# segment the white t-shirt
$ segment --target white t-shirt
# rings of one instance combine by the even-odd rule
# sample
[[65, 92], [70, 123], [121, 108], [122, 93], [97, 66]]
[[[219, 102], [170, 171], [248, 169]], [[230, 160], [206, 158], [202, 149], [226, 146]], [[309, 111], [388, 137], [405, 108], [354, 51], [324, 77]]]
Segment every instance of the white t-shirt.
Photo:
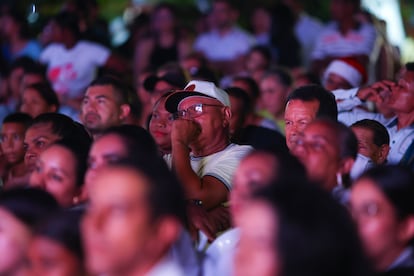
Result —
[[[209, 175], [214, 177], [220, 180], [225, 185], [227, 189], [232, 190], [232, 181], [233, 175], [240, 162], [246, 154], [247, 154], [253, 149], [250, 145], [245, 145], [229, 144], [225, 149], [221, 151], [207, 156], [201, 157], [195, 157], [190, 154], [190, 158], [191, 166], [194, 172], [198, 175], [200, 179], [205, 176]], [[167, 154], [169, 155], [164, 155], [164, 159], [170, 168], [172, 168], [172, 154]]]
[[68, 49], [62, 44], [54, 43], [46, 47], [41, 54], [40, 59], [41, 62], [47, 65], [47, 75], [55, 91], [59, 94], [63, 94], [70, 98], [78, 98], [84, 95], [85, 90], [95, 77], [97, 69], [105, 64], [110, 55], [110, 51], [105, 47], [95, 43], [84, 41], [80, 41], [73, 48]]
[[376, 32], [374, 27], [369, 24], [362, 24], [358, 29], [349, 31], [345, 36], [340, 32], [336, 23], [332, 23], [327, 25], [318, 38], [316, 42], [315, 47], [312, 53], [312, 59], [322, 59], [328, 57], [341, 57], [357, 55], [365, 55], [370, 56], [372, 50], [373, 50], [376, 39]]
[[230, 32], [224, 35], [220, 35], [215, 29], [207, 33], [200, 35], [196, 40], [194, 46], [194, 50], [201, 52], [205, 55], [208, 60], [215, 61], [227, 61], [232, 60], [238, 57], [247, 53], [251, 47], [255, 44], [255, 38], [248, 33], [237, 27], [234, 27]]

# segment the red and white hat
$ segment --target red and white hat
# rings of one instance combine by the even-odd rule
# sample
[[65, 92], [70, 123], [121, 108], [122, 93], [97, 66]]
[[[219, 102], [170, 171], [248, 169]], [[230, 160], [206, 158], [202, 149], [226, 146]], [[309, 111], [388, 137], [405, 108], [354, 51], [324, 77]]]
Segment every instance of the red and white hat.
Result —
[[340, 58], [332, 61], [327, 68], [324, 73], [324, 80], [326, 80], [330, 73], [334, 73], [345, 79], [347, 81], [354, 87], [358, 87], [364, 84], [367, 80], [367, 73], [365, 68], [359, 61], [354, 58], [350, 58], [344, 57], [346, 58]]

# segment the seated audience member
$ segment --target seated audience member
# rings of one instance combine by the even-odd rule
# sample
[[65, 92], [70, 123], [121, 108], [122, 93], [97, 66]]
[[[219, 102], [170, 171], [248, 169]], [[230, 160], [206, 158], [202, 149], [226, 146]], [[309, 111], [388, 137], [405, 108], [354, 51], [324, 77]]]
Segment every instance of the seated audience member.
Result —
[[248, 94], [249, 98], [249, 104], [252, 110], [248, 115], [246, 119], [246, 124], [251, 125], [255, 125], [268, 128], [274, 130], [278, 130], [279, 128], [275, 121], [271, 119], [264, 116], [258, 112], [263, 108], [259, 100], [260, 96], [260, 90], [258, 85], [254, 79], [250, 77], [246, 76], [235, 76], [232, 82], [231, 87], [237, 87], [244, 90]]
[[321, 118], [325, 117], [337, 121], [338, 111], [334, 96], [322, 87], [317, 85], [305, 85], [307, 86], [300, 87], [291, 92], [288, 97], [285, 109], [285, 127], [286, 143], [289, 149], [292, 150], [301, 134], [308, 124], [317, 118]]
[[29, 115], [22, 113], [12, 113], [4, 118], [0, 133], [0, 147], [3, 153], [7, 169], [7, 173], [4, 178], [3, 188], [6, 189], [12, 188], [18, 186], [23, 186], [27, 185], [27, 169], [24, 160], [25, 153], [24, 140], [25, 133], [30, 124], [32, 119]]
[[351, 178], [354, 179], [367, 169], [375, 165], [385, 164], [387, 159], [388, 154], [390, 147], [389, 143], [390, 141], [389, 135], [386, 128], [380, 123], [374, 120], [365, 119], [352, 124], [351, 128], [355, 135], [358, 141], [358, 155], [351, 172]]
[[25, 163], [29, 172], [33, 171], [40, 154], [42, 152], [53, 143], [62, 139], [77, 139], [77, 137], [85, 137], [86, 130], [83, 126], [75, 122], [70, 118], [64, 115], [56, 113], [45, 113], [34, 118], [30, 126], [25, 133], [24, 144], [26, 149], [25, 158]]
[[66, 276], [87, 276], [84, 265], [84, 256], [83, 247], [81, 239], [80, 226], [82, 212], [70, 210], [61, 211], [49, 216], [41, 221], [35, 228], [28, 250], [28, 255], [29, 269], [33, 276], [51, 276], [55, 275]]
[[151, 14], [151, 23], [149, 35], [138, 41], [135, 47], [135, 55], [134, 59], [135, 71], [138, 74], [147, 68], [155, 70], [169, 62], [177, 62], [182, 58], [189, 54], [191, 50], [191, 42], [180, 28], [177, 16], [176, 6], [172, 4], [164, 2], [155, 6]]
[[240, 241], [236, 252], [234, 264], [235, 275], [265, 275], [282, 276], [293, 275], [310, 276], [314, 275], [323, 276], [335, 275], [340, 276], [354, 275], [355, 276], [372, 275], [369, 266], [368, 262], [362, 252], [362, 247], [356, 230], [346, 210], [336, 202], [326, 193], [312, 185], [288, 186], [292, 183], [281, 182], [256, 192], [252, 199], [248, 201], [248, 208], [244, 208], [239, 215], [238, 223], [240, 228]]
[[58, 203], [65, 208], [75, 207], [80, 203], [84, 195], [83, 190], [84, 178], [87, 167], [87, 157], [92, 140], [88, 134], [84, 131], [84, 135], [75, 139], [63, 139], [56, 142], [51, 145], [41, 153], [36, 163], [35, 168], [31, 173], [29, 182], [31, 186], [46, 190], [55, 197]]
[[33, 118], [34, 118], [43, 113], [58, 112], [60, 104], [55, 92], [53, 90], [48, 83], [36, 83], [25, 87], [22, 91], [20, 111], [29, 114]]
[[148, 131], [141, 127], [130, 125], [122, 125], [108, 128], [93, 142], [88, 155], [88, 169], [85, 176], [86, 193], [89, 194], [88, 189], [89, 185], [93, 182], [96, 176], [97, 169], [110, 164], [119, 162], [121, 159], [130, 158], [135, 155], [143, 158], [143, 159], [158, 155], [159, 153], [156, 143]]
[[332, 61], [328, 66], [324, 72], [323, 77], [323, 84], [324, 88], [330, 91], [341, 89], [349, 89], [362, 86], [366, 83], [367, 79], [367, 74], [366, 70], [362, 64], [358, 62], [358, 60], [351, 58], [340, 58]]
[[234, 254], [238, 245], [239, 235], [238, 219], [243, 210], [249, 207], [249, 202], [254, 192], [273, 183], [276, 179], [279, 182], [287, 181], [293, 185], [300, 185], [307, 183], [305, 167], [296, 158], [289, 153], [281, 153], [278, 151], [274, 152], [266, 150], [253, 150], [242, 159], [235, 172], [233, 179], [233, 183], [234, 187], [230, 194], [230, 212], [233, 223], [233, 228], [223, 233], [222, 236], [227, 237], [232, 236], [231, 240], [225, 240], [225, 245], [221, 251], [216, 254], [210, 248], [214, 248], [218, 245], [221, 250], [220, 242], [220, 235], [217, 241], [214, 241], [207, 250], [204, 265], [204, 275], [208, 276], [219, 275], [234, 275], [233, 271], [234, 269], [233, 264]]
[[58, 14], [51, 19], [44, 29], [43, 32], [50, 36], [52, 42], [41, 52], [40, 61], [47, 66], [47, 76], [58, 96], [62, 106], [68, 107], [67, 112], [76, 112], [79, 110], [83, 97], [86, 88], [93, 80], [99, 67], [103, 67], [118, 72], [124, 72], [126, 67], [113, 55], [111, 54], [110, 50], [101, 45], [91, 42], [85, 41], [80, 39], [80, 32], [78, 19], [76, 15], [72, 13], [63, 11]]
[[144, 86], [150, 94], [150, 104], [154, 107], [155, 102], [164, 94], [173, 90], [180, 90], [186, 85], [187, 81], [186, 77], [183, 70], [180, 67], [175, 70], [168, 70], [164, 73], [156, 75], [151, 75], [146, 78], [144, 82]]
[[358, 149], [358, 142], [352, 130], [339, 122], [321, 118], [313, 121], [308, 125], [298, 139], [292, 151], [292, 153], [300, 159], [306, 168], [308, 176], [310, 180], [319, 184], [324, 189], [332, 193], [335, 198], [344, 203], [348, 200], [348, 189], [350, 184], [350, 173], [357, 155]]
[[172, 114], [165, 109], [165, 104], [166, 98], [173, 92], [167, 92], [166, 94], [162, 95], [154, 105], [152, 113], [150, 118], [149, 125], [149, 131], [157, 144], [160, 152], [163, 155], [171, 153], [171, 129], [174, 118], [173, 114]]
[[146, 165], [135, 167], [131, 165], [119, 165], [108, 166], [99, 170], [95, 180], [90, 186], [90, 204], [85, 214], [82, 225], [82, 235], [84, 243], [86, 256], [86, 267], [91, 275], [196, 275], [185, 273], [182, 266], [170, 253], [174, 244], [179, 238], [185, 223], [185, 202], [183, 192], [179, 184], [171, 174], [162, 159], [158, 156], [157, 161], [149, 159]]
[[412, 199], [414, 196], [414, 174], [406, 168], [396, 165], [380, 166], [370, 169], [361, 175], [354, 183], [351, 190], [350, 203], [350, 210], [356, 222], [363, 245], [366, 253], [377, 272], [381, 272], [385, 275], [413, 275], [414, 271], [414, 250], [412, 242], [414, 237], [414, 203]]
[[259, 45], [258, 45], [251, 48], [246, 58], [245, 65], [248, 75], [252, 77], [258, 84], [263, 77], [265, 73], [269, 70], [271, 62], [271, 53], [268, 47]]
[[[146, 166], [152, 162], [154, 158], [160, 157], [157, 146], [149, 133], [144, 129], [136, 126], [126, 125], [116, 127], [112, 127], [105, 131], [92, 145], [88, 159], [89, 167], [85, 177], [85, 189], [88, 196], [92, 191], [89, 188], [95, 181], [101, 169], [109, 165], [117, 164], [124, 160], [132, 161], [137, 167]], [[180, 237], [176, 242], [171, 250], [171, 254], [183, 267], [187, 275], [198, 275], [199, 268], [198, 265], [198, 258], [195, 254], [191, 239], [187, 232], [183, 230], [180, 235]], [[162, 170], [165, 166], [164, 162], [158, 170]]]
[[11, 276], [30, 275], [28, 269], [26, 256], [30, 243], [32, 232], [36, 224], [46, 217], [59, 209], [58, 205], [54, 198], [46, 192], [41, 190], [29, 188], [16, 188], [0, 193], [0, 218], [2, 246], [0, 248], [0, 252], [3, 257], [0, 260], [0, 274]]
[[6, 61], [10, 63], [15, 60], [19, 57], [27, 57], [36, 60], [39, 58], [41, 51], [41, 47], [39, 43], [35, 40], [30, 38], [30, 31], [28, 21], [25, 15], [15, 9], [2, 9], [0, 31], [2, 37], [1, 54]]
[[271, 119], [275, 120], [280, 129], [284, 129], [284, 117], [285, 107], [286, 101], [288, 96], [291, 91], [291, 87], [293, 83], [292, 77], [284, 69], [278, 68], [279, 69], [274, 69], [265, 73], [259, 83], [260, 91], [260, 96], [259, 100], [264, 112], [266, 112]]
[[236, 26], [236, 22], [239, 15], [237, 8], [230, 0], [214, 0], [212, 6], [212, 10], [210, 16], [212, 25], [212, 29], [206, 33], [200, 34], [196, 39], [194, 46], [194, 50], [203, 54], [207, 59], [213, 68], [225, 74], [233, 74], [243, 70], [244, 57], [248, 52], [251, 47], [255, 43], [255, 39], [248, 33]]
[[306, 85], [322, 85], [318, 76], [311, 72], [305, 72], [307, 71], [300, 73], [299, 73], [295, 76], [294, 80], [293, 89], [296, 89]]
[[351, 57], [357, 59], [365, 68], [369, 63], [369, 58], [374, 46], [376, 38], [376, 32], [374, 27], [369, 22], [360, 22], [355, 15], [360, 11], [361, 0], [330, 0], [330, 12], [333, 21], [323, 29], [317, 39], [312, 55], [312, 62], [311, 67], [314, 72], [321, 75], [328, 64], [334, 59], [340, 57]]
[[230, 143], [229, 137], [231, 113], [229, 96], [225, 91], [217, 87], [213, 83], [204, 81], [190, 81], [183, 91], [178, 91], [170, 95], [166, 100], [165, 107], [171, 113], [175, 114], [177, 119], [173, 121], [171, 134], [172, 148], [172, 153], [168, 161], [176, 173], [184, 188], [186, 194], [186, 198], [201, 201], [206, 210], [214, 208], [227, 201], [228, 193], [231, 188], [231, 178], [241, 158], [251, 150], [251, 146], [241, 146]]
[[408, 149], [414, 137], [414, 107], [414, 62], [409, 62], [406, 65], [399, 78], [397, 83], [385, 80], [375, 83], [371, 86], [358, 89], [354, 89], [346, 91], [342, 90], [334, 92], [337, 99], [350, 98], [358, 100], [371, 100], [385, 110], [387, 115], [391, 110], [391, 115], [389, 116], [384, 114], [384, 110], [381, 110], [382, 115], [373, 113], [367, 116], [367, 112], [361, 112], [353, 113], [344, 120], [339, 115], [339, 119], [349, 125], [363, 118], [374, 119], [384, 124], [389, 132], [390, 138], [390, 149], [387, 160], [391, 164], [396, 164], [400, 162], [402, 158], [409, 159], [408, 153]]
[[249, 20], [250, 25], [252, 32], [252, 34], [255, 38], [259, 46], [268, 46], [270, 43], [270, 36], [272, 20], [272, 14], [269, 8], [265, 6], [260, 5], [256, 5], [251, 12]]
[[258, 125], [249, 124], [248, 118], [257, 117], [264, 119], [256, 114], [246, 92], [238, 87], [230, 87], [224, 90], [228, 93], [231, 105], [231, 109], [232, 115], [230, 119], [230, 133], [232, 142], [239, 144], [243, 144], [250, 145], [257, 149], [280, 149], [280, 151], [288, 151], [286, 145], [284, 136], [278, 131]]
[[131, 111], [128, 99], [128, 86], [123, 83], [120, 79], [110, 76], [101, 76], [92, 82], [87, 89], [84, 97], [82, 103], [80, 115], [80, 120], [85, 126], [94, 138], [107, 128], [120, 125], [125, 122]]

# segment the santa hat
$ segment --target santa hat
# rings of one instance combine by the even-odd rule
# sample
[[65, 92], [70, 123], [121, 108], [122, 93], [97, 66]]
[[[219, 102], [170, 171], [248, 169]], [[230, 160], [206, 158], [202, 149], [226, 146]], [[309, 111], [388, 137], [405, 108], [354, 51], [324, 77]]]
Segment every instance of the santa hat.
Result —
[[367, 73], [365, 68], [360, 62], [353, 58], [341, 58], [332, 61], [329, 65], [325, 71], [324, 76], [325, 81], [330, 73], [334, 73], [340, 76], [350, 83], [354, 87], [358, 87], [364, 84], [367, 80]]

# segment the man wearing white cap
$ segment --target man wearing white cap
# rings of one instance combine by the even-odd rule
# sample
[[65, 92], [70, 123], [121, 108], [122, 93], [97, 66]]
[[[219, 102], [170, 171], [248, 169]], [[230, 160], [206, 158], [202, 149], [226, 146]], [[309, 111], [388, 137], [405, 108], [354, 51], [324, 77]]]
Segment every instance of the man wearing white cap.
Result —
[[243, 156], [251, 150], [251, 146], [240, 146], [229, 142], [229, 123], [231, 115], [229, 97], [225, 91], [217, 87], [213, 83], [204, 81], [190, 81], [183, 91], [178, 91], [172, 94], [167, 98], [165, 106], [167, 110], [175, 115], [171, 133], [172, 146], [171, 163], [185, 189], [187, 199], [202, 205], [204, 209], [209, 210], [227, 201], [229, 192], [232, 186], [231, 182], [233, 174]]

